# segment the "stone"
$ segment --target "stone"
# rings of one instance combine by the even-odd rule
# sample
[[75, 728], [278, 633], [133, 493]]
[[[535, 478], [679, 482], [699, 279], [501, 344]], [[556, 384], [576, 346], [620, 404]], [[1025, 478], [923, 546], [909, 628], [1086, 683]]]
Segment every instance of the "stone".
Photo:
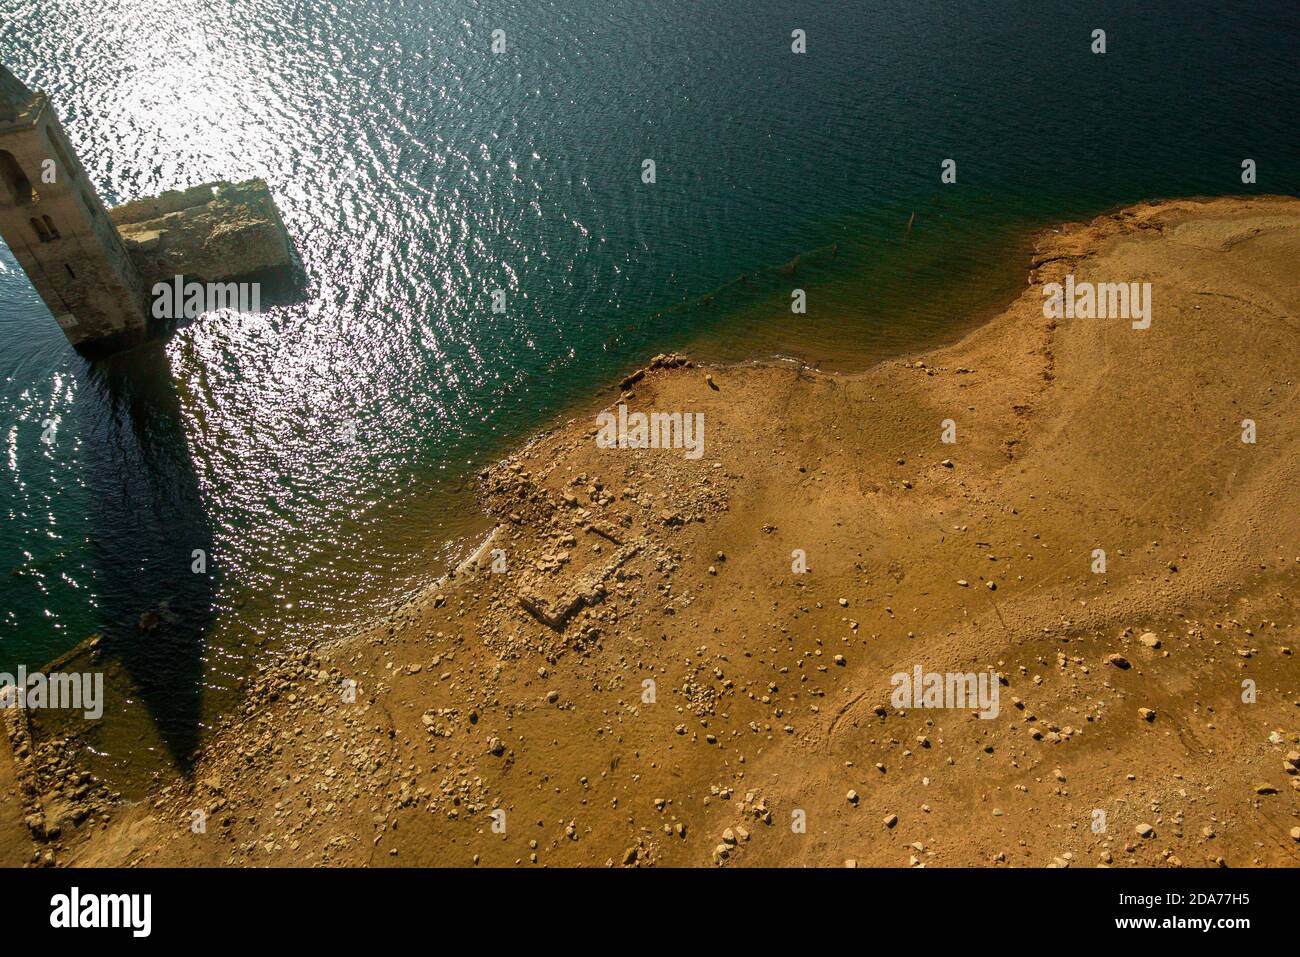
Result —
[[87, 348], [105, 343], [135, 344], [144, 337], [148, 316], [146, 286], [136, 266], [124, 252], [100, 197], [85, 176], [58, 175], [50, 182], [41, 174], [52, 144], [75, 167], [76, 150], [63, 131], [52, 100], [29, 89], [6, 69], [0, 66], [0, 111], [7, 115], [0, 123], [3, 155], [9, 164], [1, 170], [14, 178], [0, 187], [0, 234], [72, 345]]

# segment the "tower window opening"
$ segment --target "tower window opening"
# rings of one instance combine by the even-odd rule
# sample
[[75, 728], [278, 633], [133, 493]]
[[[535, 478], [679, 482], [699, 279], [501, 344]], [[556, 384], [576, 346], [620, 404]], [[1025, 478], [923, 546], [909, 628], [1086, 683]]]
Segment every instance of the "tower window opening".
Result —
[[11, 202], [18, 205], [27, 205], [37, 200], [38, 196], [36, 191], [11, 152], [0, 150], [0, 180], [8, 190]]
[[61, 238], [59, 231], [55, 226], [49, 215], [43, 215], [42, 218], [51, 239], [57, 239]]
[[45, 130], [47, 138], [55, 154], [60, 170], [71, 180], [76, 178], [78, 174], [78, 169], [62, 146], [52, 126], [47, 125]]
[[76, 273], [73, 270], [71, 266], [65, 263], [65, 268], [72, 279], [75, 280], [77, 279]]
[[30, 222], [37, 235], [39, 241], [43, 243], [51, 241], [51, 237], [43, 223], [35, 217], [31, 217]]

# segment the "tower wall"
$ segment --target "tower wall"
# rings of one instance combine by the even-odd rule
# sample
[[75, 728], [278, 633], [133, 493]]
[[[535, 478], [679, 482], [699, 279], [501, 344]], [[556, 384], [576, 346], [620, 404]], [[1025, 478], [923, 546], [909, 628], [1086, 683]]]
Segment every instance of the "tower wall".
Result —
[[0, 234], [74, 346], [101, 340], [119, 342], [143, 335], [148, 318], [143, 284], [116, 228], [80, 164], [45, 96], [34, 93], [25, 110], [8, 119], [0, 117]]

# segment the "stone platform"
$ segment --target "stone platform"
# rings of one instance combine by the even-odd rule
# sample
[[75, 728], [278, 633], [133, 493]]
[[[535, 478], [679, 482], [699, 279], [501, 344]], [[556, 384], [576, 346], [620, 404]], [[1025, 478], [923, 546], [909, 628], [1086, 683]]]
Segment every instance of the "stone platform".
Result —
[[157, 282], [171, 282], [177, 274], [199, 282], [225, 282], [272, 270], [291, 269], [295, 253], [265, 180], [255, 179], [235, 184], [221, 181], [141, 199], [110, 209], [109, 216], [118, 231], [147, 291]]

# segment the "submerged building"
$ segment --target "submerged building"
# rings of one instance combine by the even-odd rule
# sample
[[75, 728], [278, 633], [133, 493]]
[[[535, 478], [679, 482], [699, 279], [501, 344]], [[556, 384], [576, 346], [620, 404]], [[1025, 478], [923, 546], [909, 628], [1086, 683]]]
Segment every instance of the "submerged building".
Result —
[[32, 91], [0, 64], [0, 233], [72, 344], [128, 338], [132, 332], [143, 331], [147, 314], [143, 283], [109, 214], [82, 170], [46, 96]]
[[238, 184], [219, 182], [139, 200], [111, 210], [105, 207], [85, 173], [46, 95], [32, 90], [0, 64], [0, 234], [74, 347], [110, 349], [133, 345], [148, 335], [150, 318], [148, 291], [157, 283], [171, 283], [178, 277], [203, 282], [224, 282], [293, 266], [293, 247], [264, 180], [251, 180]]

